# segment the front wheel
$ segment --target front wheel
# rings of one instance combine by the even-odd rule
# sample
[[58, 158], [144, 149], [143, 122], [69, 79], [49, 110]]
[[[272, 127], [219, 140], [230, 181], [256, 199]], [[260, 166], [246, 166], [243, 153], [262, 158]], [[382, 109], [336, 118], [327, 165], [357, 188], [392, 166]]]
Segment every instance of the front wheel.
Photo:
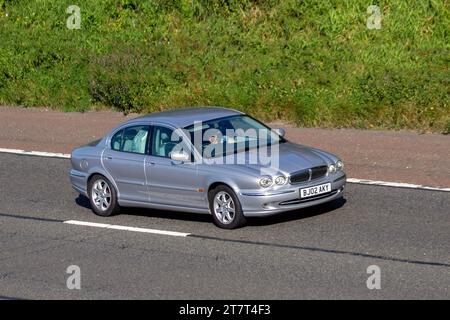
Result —
[[109, 181], [109, 180], [101, 175], [95, 175], [90, 179], [88, 191], [91, 207], [94, 213], [100, 216], [105, 217], [113, 215], [119, 211], [119, 206], [117, 200], [117, 194], [115, 189]]
[[233, 229], [241, 227], [246, 224], [246, 219], [242, 211], [241, 205], [233, 190], [227, 186], [221, 185], [214, 189], [209, 192], [209, 202], [210, 210], [212, 214], [214, 222], [218, 227], [226, 229]]

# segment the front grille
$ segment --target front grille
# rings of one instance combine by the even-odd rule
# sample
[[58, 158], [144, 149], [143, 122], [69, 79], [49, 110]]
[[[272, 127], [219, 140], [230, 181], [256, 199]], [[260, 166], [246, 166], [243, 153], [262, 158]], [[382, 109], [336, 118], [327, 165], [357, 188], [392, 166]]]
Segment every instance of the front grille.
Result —
[[328, 168], [327, 166], [319, 166], [321, 167], [316, 167], [312, 168], [311, 179], [312, 180], [318, 179], [321, 178], [327, 174]]
[[328, 167], [326, 166], [317, 166], [319, 167], [314, 167], [310, 169], [307, 169], [299, 171], [294, 173], [290, 176], [290, 180], [291, 184], [295, 184], [309, 181], [318, 179], [324, 177], [327, 173]]
[[297, 172], [291, 175], [290, 179], [291, 183], [298, 183], [302, 182], [309, 181], [310, 175], [308, 168], [307, 170], [303, 170], [299, 172]]

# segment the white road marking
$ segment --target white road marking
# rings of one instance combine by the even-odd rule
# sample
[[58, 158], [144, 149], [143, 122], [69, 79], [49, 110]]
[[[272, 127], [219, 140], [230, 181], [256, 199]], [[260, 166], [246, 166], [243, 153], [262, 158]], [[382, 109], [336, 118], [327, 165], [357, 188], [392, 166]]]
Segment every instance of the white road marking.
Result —
[[[351, 183], [360, 184], [371, 185], [386, 186], [402, 188], [417, 189], [437, 191], [441, 191], [450, 192], [450, 188], [429, 187], [429, 186], [420, 185], [405, 183], [393, 182], [381, 181], [353, 178], [348, 178], [347, 182]], [[45, 157], [59, 158], [70, 159], [71, 155], [69, 154], [57, 153], [34, 151], [26, 151], [18, 149], [12, 149], [0, 148], [0, 153], [7, 153], [23, 155], [27, 155]]]
[[174, 236], [177, 237], [186, 237], [190, 235], [190, 233], [184, 233], [178, 232], [153, 229], [144, 228], [132, 227], [117, 225], [106, 224], [89, 222], [73, 220], [69, 220], [62, 223], [76, 225], [93, 227], [110, 229], [126, 231], [145, 233]]
[[27, 155], [45, 157], [59, 158], [70, 159], [71, 155], [70, 154], [56, 153], [47, 152], [33, 151], [27, 151], [19, 149], [12, 149], [0, 148], [0, 152], [4, 153], [8, 153], [22, 155]]
[[392, 182], [380, 181], [369, 180], [363, 179], [349, 178], [348, 177], [347, 182], [351, 183], [360, 184], [370, 185], [385, 186], [395, 187], [400, 188], [419, 189], [437, 191], [441, 191], [450, 192], [450, 188], [444, 188], [432, 187], [420, 185], [405, 183]]

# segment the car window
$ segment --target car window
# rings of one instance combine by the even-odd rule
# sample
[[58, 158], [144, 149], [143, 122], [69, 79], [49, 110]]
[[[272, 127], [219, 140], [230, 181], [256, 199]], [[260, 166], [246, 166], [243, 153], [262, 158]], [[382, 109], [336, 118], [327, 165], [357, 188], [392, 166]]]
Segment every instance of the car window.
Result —
[[113, 136], [111, 143], [111, 147], [113, 150], [133, 153], [142, 154], [146, 154], [147, 138], [149, 131], [149, 126], [142, 125], [144, 126], [135, 126], [126, 128], [120, 131]]
[[120, 130], [114, 135], [111, 141], [111, 149], [115, 150], [116, 151], [120, 151], [122, 143], [123, 131], [125, 130]]
[[[195, 148], [206, 158], [222, 156], [247, 150], [254, 148], [264, 147], [279, 143], [284, 143], [286, 140], [275, 133], [271, 131], [269, 127], [250, 117], [245, 115], [237, 115], [210, 120], [202, 122], [201, 125], [191, 125], [185, 128], [189, 132], [191, 140], [195, 142]], [[201, 136], [199, 141], [194, 138], [197, 133]]]
[[151, 154], [155, 156], [170, 158], [170, 153], [174, 148], [180, 141], [178, 137], [172, 140], [173, 134], [174, 130], [170, 128], [159, 126], [155, 126], [154, 128], [152, 141], [151, 148]]

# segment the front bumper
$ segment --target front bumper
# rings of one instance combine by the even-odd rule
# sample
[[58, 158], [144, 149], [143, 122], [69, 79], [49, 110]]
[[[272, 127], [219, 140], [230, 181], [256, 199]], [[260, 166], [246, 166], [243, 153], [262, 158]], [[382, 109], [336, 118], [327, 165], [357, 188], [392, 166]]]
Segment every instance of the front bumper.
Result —
[[[342, 197], [346, 181], [346, 175], [343, 172], [336, 174], [302, 184], [290, 185], [280, 189], [264, 192], [260, 190], [241, 190], [238, 196], [245, 216], [250, 217], [256, 216], [258, 217], [271, 215], [287, 211], [295, 210], [312, 206], [328, 202]], [[299, 193], [299, 189], [318, 185], [331, 182], [331, 192], [310, 198], [300, 199]]]

